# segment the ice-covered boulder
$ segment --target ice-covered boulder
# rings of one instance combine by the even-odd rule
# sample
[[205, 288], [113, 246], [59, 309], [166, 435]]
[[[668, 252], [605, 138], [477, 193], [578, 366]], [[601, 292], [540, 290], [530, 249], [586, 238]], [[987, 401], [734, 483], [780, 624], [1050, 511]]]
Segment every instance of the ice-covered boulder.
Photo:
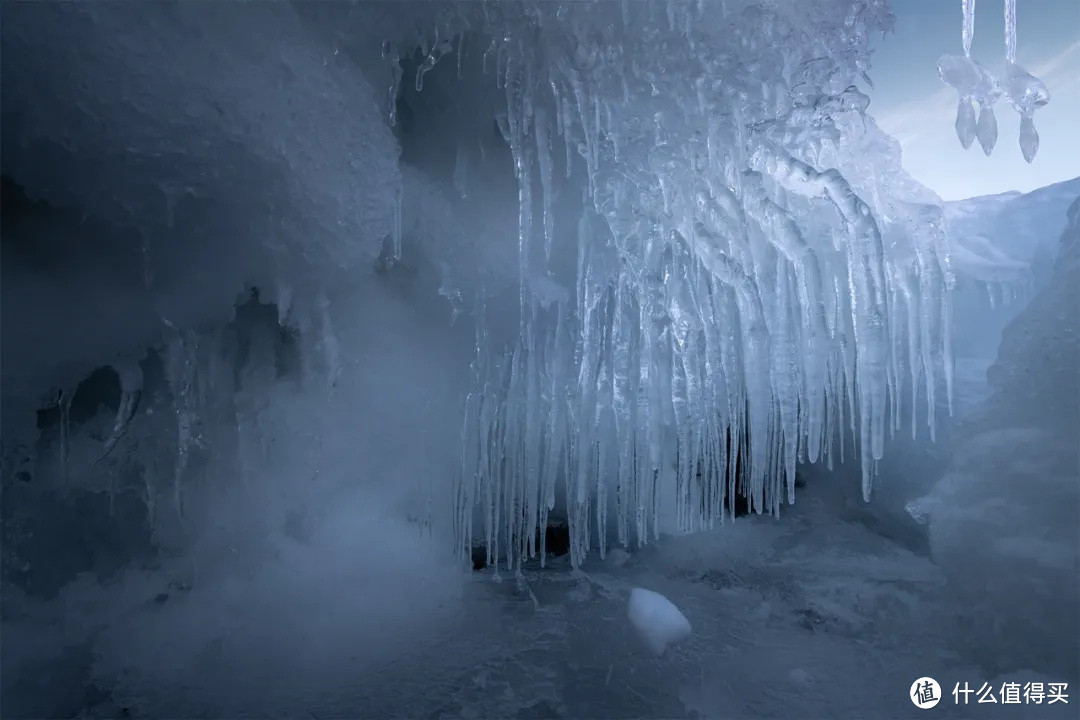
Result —
[[658, 656], [663, 654], [667, 648], [683, 640], [691, 634], [691, 626], [687, 618], [674, 604], [661, 594], [641, 588], [634, 588], [629, 596], [628, 617], [631, 624], [645, 644]]

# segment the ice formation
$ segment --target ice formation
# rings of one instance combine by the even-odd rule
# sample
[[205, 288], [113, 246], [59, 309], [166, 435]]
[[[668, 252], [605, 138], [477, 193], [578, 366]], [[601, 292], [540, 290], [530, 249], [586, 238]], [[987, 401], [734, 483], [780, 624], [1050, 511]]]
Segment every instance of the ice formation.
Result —
[[[962, 0], [962, 36], [963, 56], [946, 53], [939, 60], [939, 73], [943, 81], [957, 91], [959, 97], [955, 128], [962, 147], [968, 148], [977, 137], [986, 155], [990, 155], [997, 141], [997, 121], [993, 111], [993, 104], [1004, 95], [1021, 118], [1019, 142], [1023, 156], [1028, 163], [1033, 162], [1039, 146], [1039, 137], [1033, 122], [1034, 112], [1049, 102], [1049, 93], [1044, 83], [1016, 63], [1016, 0], [1004, 0], [1006, 60], [1005, 81], [1001, 82], [984, 66], [971, 57], [971, 45], [974, 34], [975, 0]], [[973, 103], [980, 107], [977, 117]]]
[[116, 362], [114, 366], [119, 377], [121, 389], [121, 401], [115, 420], [113, 430], [105, 442], [103, 451], [100, 459], [104, 459], [114, 448], [126, 430], [136, 410], [143, 385], [143, 373], [137, 361], [126, 358]]
[[[741, 492], [755, 511], [778, 512], [783, 499], [793, 502], [795, 463], [855, 452], [862, 464], [862, 491], [867, 500], [887, 432], [898, 428], [905, 405], [915, 432], [917, 392], [924, 386], [932, 436], [938, 380], [949, 382], [947, 285], [951, 282], [939, 205], [900, 173], [898, 153], [865, 113], [869, 99], [858, 87], [868, 65], [867, 36], [892, 20], [883, 3], [824, 3], [811, 10], [793, 3], [579, 4], [493, 7], [467, 20], [493, 38], [486, 53], [506, 100], [498, 125], [512, 151], [519, 188], [520, 333], [508, 352], [500, 352], [479, 315], [474, 389], [467, 400], [458, 501], [458, 539], [464, 550], [476, 533], [486, 540], [489, 556], [511, 568], [545, 551], [542, 529], [557, 504], [564, 504], [571, 526], [573, 563], [607, 547], [609, 519], [619, 544], [644, 543], [664, 529], [691, 531], [721, 521]], [[564, 285], [569, 302], [537, 289], [536, 278]], [[581, 198], [556, 190], [555, 176], [581, 182]], [[551, 258], [574, 257], [569, 273]], [[844, 448], [849, 430], [856, 447]], [[564, 229], [576, 215], [576, 232]]]
[[[62, 358], [75, 346], [95, 358], [72, 358], [66, 374], [112, 361], [118, 351], [160, 347], [168, 398], [169, 467], [144, 471], [148, 506], [164, 491], [180, 514], [188, 509], [183, 490], [215, 422], [224, 427], [218, 453], [249, 483], [266, 467], [274, 434], [311, 442], [295, 453], [305, 475], [324, 467], [325, 439], [297, 419], [287, 428], [269, 428], [269, 368], [243, 365], [235, 377], [220, 329], [241, 288], [255, 286], [277, 302], [277, 321], [301, 339], [304, 382], [327, 391], [357, 380], [348, 305], [335, 304], [362, 272], [407, 273], [430, 264], [453, 314], [475, 325], [475, 357], [460, 430], [462, 452], [449, 508], [460, 550], [483, 538], [491, 558], [512, 568], [545, 550], [543, 529], [551, 512], [566, 513], [575, 565], [594, 549], [646, 543], [662, 530], [689, 532], [722, 522], [742, 494], [753, 511], [775, 513], [793, 498], [796, 463], [859, 457], [866, 498], [888, 434], [925, 417], [932, 437], [939, 396], [950, 397], [949, 294], [952, 275], [940, 202], [901, 171], [898, 148], [868, 116], [869, 37], [893, 22], [885, 0], [729, 0], [725, 2], [178, 4], [13, 5], [5, 8], [6, 71], [5, 168], [35, 196], [138, 231], [138, 291], [119, 286], [117, 296], [133, 309], [100, 353], [75, 325], [39, 353]], [[131, 375], [112, 433], [129, 436], [138, 380]], [[18, 368], [28, 393], [53, 379], [28, 362]], [[48, 174], [33, 148], [43, 148], [65, 162], [63, 174]], [[251, 357], [273, 357], [273, 344], [263, 337]]]

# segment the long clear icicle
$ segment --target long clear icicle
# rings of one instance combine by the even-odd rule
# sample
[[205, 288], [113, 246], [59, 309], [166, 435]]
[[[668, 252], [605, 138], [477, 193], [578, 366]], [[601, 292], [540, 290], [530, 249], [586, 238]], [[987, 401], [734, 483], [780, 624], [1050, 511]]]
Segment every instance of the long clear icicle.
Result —
[[[974, 32], [975, 8], [976, 0], [962, 0], [963, 23], [962, 26], [962, 44], [965, 56], [970, 57], [970, 53]], [[1011, 0], [1005, 0], [1007, 4]]]
[[1007, 64], [1015, 64], [1016, 60], [1016, 4], [1015, 0], [1005, 0], [1004, 5], [1004, 14], [1006, 57]]

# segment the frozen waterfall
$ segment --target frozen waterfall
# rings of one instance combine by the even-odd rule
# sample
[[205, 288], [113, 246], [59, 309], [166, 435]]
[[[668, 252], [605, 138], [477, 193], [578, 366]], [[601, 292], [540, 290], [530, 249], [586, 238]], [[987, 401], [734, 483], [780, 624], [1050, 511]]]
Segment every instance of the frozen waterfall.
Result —
[[[949, 393], [949, 267], [942, 215], [934, 197], [902, 174], [897, 149], [865, 112], [870, 99], [862, 92], [870, 34], [887, 28], [892, 18], [882, 4], [872, 3], [845, 14], [828, 2], [811, 12], [792, 3], [581, 4], [464, 6], [421, 37], [423, 61], [416, 69], [417, 90], [435, 65], [477, 35], [492, 38], [482, 57], [487, 80], [502, 89], [497, 125], [512, 154], [518, 189], [519, 333], [504, 344], [485, 333], [483, 292], [477, 293], [478, 332], [473, 386], [463, 423], [457, 533], [464, 552], [475, 535], [486, 539], [489, 562], [501, 558], [509, 569], [544, 551], [543, 528], [556, 503], [566, 503], [575, 563], [594, 548], [604, 556], [610, 515], [620, 544], [645, 543], [663, 528], [683, 532], [710, 527], [732, 512], [736, 493], [746, 495], [753, 511], [778, 513], [782, 501], [793, 502], [796, 462], [859, 456], [864, 498], [868, 500], [886, 436], [908, 418], [915, 434], [921, 387], [932, 438], [939, 382]], [[472, 139], [460, 136], [455, 168], [473, 165]]]

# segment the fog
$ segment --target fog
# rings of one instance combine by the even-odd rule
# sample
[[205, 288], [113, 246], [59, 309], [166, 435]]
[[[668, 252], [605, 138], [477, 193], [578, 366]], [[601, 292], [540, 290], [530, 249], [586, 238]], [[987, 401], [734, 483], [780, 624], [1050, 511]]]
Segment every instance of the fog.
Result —
[[944, 203], [904, 173], [899, 148], [873, 121], [869, 34], [889, 29], [886, 3], [742, 1], [722, 3], [6, 3], [0, 6], [2, 67], [2, 407], [0, 713], [5, 717], [628, 717], [912, 717], [917, 679], [940, 683], [937, 714], [965, 718], [985, 709], [959, 690], [991, 686], [997, 716], [1074, 717], [1080, 662], [1080, 178], [1033, 191]]

